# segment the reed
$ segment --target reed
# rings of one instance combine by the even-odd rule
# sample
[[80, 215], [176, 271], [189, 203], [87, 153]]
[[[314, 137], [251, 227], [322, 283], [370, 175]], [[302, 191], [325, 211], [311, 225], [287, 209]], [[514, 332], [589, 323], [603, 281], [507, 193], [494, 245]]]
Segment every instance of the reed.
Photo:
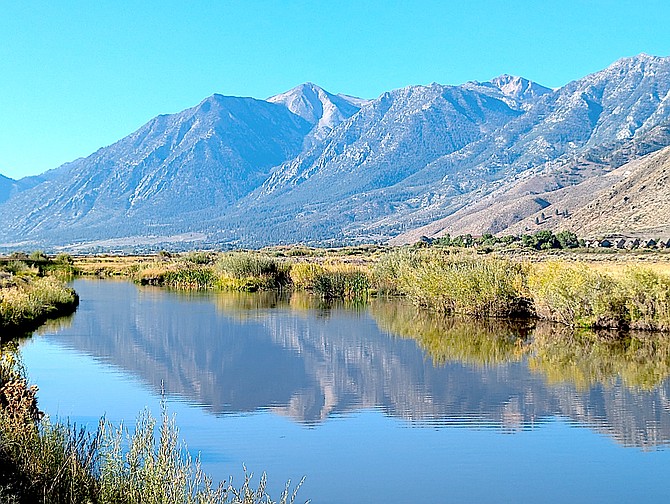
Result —
[[281, 288], [289, 284], [288, 266], [285, 262], [265, 254], [254, 252], [233, 252], [223, 254], [216, 260], [215, 270], [218, 275], [218, 283], [220, 288], [231, 290], [255, 291]]
[[336, 264], [296, 263], [291, 266], [289, 273], [292, 283], [296, 288], [312, 292], [324, 300], [342, 299], [352, 301], [365, 301], [370, 294], [371, 284], [367, 271], [359, 266], [347, 264]]
[[528, 302], [524, 295], [524, 286], [526, 273], [524, 265], [507, 260], [488, 257], [480, 257], [469, 254], [447, 254], [430, 250], [401, 251], [394, 257], [387, 259], [383, 270], [377, 270], [377, 281], [388, 288], [396, 290], [410, 297], [419, 306], [450, 314], [464, 314], [480, 317], [490, 316], [503, 317], [527, 315], [529, 311]]
[[560, 322], [570, 326], [593, 327], [619, 327], [625, 324], [625, 301], [613, 277], [593, 270], [583, 263], [569, 264], [553, 261], [536, 265], [529, 271], [528, 286], [536, 315], [540, 318]]
[[[275, 503], [266, 490], [267, 478], [263, 475], [256, 486], [252, 485], [252, 475], [245, 470], [244, 482], [237, 488], [230, 482], [213, 485], [212, 478], [206, 475], [198, 459], [193, 459], [180, 439], [174, 416], [170, 416], [163, 401], [160, 421], [155, 420], [147, 409], [141, 413], [132, 432], [122, 425], [117, 427], [102, 419], [98, 431], [92, 434], [68, 424], [51, 423], [37, 408], [36, 387], [27, 385], [16, 342], [0, 347], [0, 496], [3, 502], [65, 503], [94, 502], [101, 504], [236, 504]], [[291, 490], [289, 481], [278, 502], [282, 504], [294, 504], [301, 482]]]

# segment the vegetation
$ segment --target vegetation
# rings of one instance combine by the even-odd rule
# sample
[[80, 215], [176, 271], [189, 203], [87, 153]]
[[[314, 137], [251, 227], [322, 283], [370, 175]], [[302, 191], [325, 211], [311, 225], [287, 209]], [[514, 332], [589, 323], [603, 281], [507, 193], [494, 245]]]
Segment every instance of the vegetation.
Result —
[[[169, 253], [137, 258], [107, 257], [76, 259], [62, 255], [51, 260], [42, 253], [24, 254], [5, 263], [5, 268], [15, 276], [26, 270], [70, 271], [81, 274], [118, 275], [129, 277], [141, 284], [186, 289], [220, 289], [241, 291], [300, 290], [308, 292], [325, 301], [336, 299], [364, 301], [375, 295], [405, 295], [418, 306], [447, 314], [460, 314], [478, 317], [534, 317], [579, 327], [635, 329], [670, 331], [670, 270], [637, 265], [604, 267], [584, 260], [585, 255], [565, 255], [548, 259], [539, 252], [480, 254], [481, 248], [505, 243], [528, 249], [574, 248], [579, 242], [573, 233], [542, 231], [525, 237], [496, 237], [485, 235], [476, 239], [468, 235], [454, 238], [447, 236], [434, 242], [435, 246], [390, 248], [373, 246], [318, 250], [306, 247], [275, 247], [257, 251]], [[480, 247], [463, 249], [459, 245]]]
[[[245, 472], [245, 480], [239, 488], [225, 482], [217, 485], [204, 473], [198, 459], [192, 459], [179, 437], [175, 421], [163, 405], [160, 426], [147, 410], [141, 414], [132, 434], [122, 426], [115, 427], [103, 419], [97, 432], [90, 434], [73, 426], [50, 422], [37, 408], [36, 386], [29, 386], [20, 362], [16, 343], [9, 343], [0, 348], [0, 496], [2, 502], [69, 503], [87, 502], [123, 504], [149, 504], [274, 503], [266, 491], [266, 477], [262, 476], [256, 488], [252, 486], [252, 476]], [[291, 492], [288, 483], [278, 502], [294, 503], [300, 484]], [[160, 432], [155, 436], [156, 427]]]
[[486, 233], [479, 237], [474, 237], [469, 234], [452, 237], [448, 234], [432, 241], [432, 244], [444, 247], [477, 247], [491, 250], [496, 247], [516, 245], [537, 250], [562, 249], [570, 249], [584, 246], [584, 240], [578, 239], [575, 233], [568, 231], [562, 231], [555, 234], [552, 231], [544, 230], [535, 233], [518, 236], [512, 235], [497, 237], [489, 233]]
[[663, 331], [670, 331], [670, 276], [642, 266], [628, 266], [613, 273], [597, 270], [581, 262], [549, 261], [537, 263], [524, 263], [507, 259], [432, 249], [400, 249], [379, 260], [374, 266], [372, 276], [379, 290], [406, 295], [419, 306], [449, 314], [465, 314], [480, 317], [532, 317], [559, 322], [571, 326], [598, 328], [640, 329]]
[[71, 313], [76, 307], [78, 303], [78, 296], [73, 290], [66, 287], [63, 282], [52, 276], [44, 276], [38, 267], [32, 266], [20, 261], [9, 261], [0, 272], [0, 327], [5, 333], [25, 331], [36, 328], [47, 319]]
[[418, 305], [448, 314], [463, 314], [479, 316], [507, 317], [529, 314], [528, 300], [524, 297], [525, 265], [507, 260], [487, 257], [483, 258], [468, 254], [445, 254], [428, 250], [400, 250], [381, 261], [375, 271], [374, 277], [385, 290], [402, 293], [410, 297]]

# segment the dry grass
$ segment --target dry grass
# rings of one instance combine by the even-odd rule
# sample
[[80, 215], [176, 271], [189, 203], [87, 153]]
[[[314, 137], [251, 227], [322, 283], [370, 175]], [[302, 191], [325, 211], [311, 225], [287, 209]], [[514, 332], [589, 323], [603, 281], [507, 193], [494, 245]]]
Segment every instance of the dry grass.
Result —
[[5, 279], [0, 287], [0, 327], [13, 330], [34, 328], [48, 318], [64, 314], [73, 311], [78, 303], [78, 297], [72, 289], [68, 288], [59, 280], [53, 277], [13, 276]]

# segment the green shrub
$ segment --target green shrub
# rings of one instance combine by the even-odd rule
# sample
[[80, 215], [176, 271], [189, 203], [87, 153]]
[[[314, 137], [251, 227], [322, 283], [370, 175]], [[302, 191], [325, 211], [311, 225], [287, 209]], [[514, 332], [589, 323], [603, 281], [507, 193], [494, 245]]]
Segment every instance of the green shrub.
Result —
[[282, 287], [289, 282], [289, 269], [286, 263], [281, 262], [275, 258], [262, 254], [250, 252], [235, 252], [222, 255], [218, 260], [215, 267], [219, 274], [219, 285], [224, 288], [249, 291], [269, 289]]
[[34, 277], [15, 282], [12, 286], [0, 288], [0, 327], [7, 327], [14, 328], [35, 326], [49, 317], [56, 316], [74, 310], [78, 303], [78, 296], [72, 289], [68, 288], [60, 281], [52, 277], [44, 277], [40, 278]]
[[478, 316], [491, 316], [500, 317], [528, 314], [528, 302], [524, 295], [524, 285], [525, 271], [523, 265], [502, 259], [484, 258], [463, 254], [451, 255], [433, 251], [417, 251], [399, 254], [393, 267], [388, 270], [394, 272], [398, 290], [407, 295], [419, 305], [445, 313], [457, 313]]
[[624, 296], [613, 279], [608, 275], [594, 271], [584, 264], [567, 264], [554, 261], [533, 266], [528, 279], [528, 286], [536, 315], [544, 319], [560, 322], [569, 325], [588, 327], [619, 327], [627, 324]]
[[626, 310], [626, 321], [631, 328], [670, 331], [670, 277], [656, 273], [649, 269], [641, 267], [628, 267], [617, 281], [620, 292], [623, 296]]

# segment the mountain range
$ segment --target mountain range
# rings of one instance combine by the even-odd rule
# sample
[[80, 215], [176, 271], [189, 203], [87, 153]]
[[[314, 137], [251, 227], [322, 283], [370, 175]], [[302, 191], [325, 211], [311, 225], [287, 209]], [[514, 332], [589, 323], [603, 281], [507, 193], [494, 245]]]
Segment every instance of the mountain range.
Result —
[[200, 246], [258, 246], [280, 243], [339, 244], [363, 242], [412, 242], [422, 235], [527, 232], [546, 228], [579, 230], [585, 237], [611, 233], [664, 235], [670, 233], [665, 205], [670, 138], [670, 59], [642, 54], [617, 61], [605, 69], [554, 90], [520, 77], [503, 75], [486, 82], [470, 82], [457, 86], [434, 84], [391, 90], [372, 100], [331, 93], [309, 82], [266, 100], [211, 95], [196, 106], [176, 114], [158, 116], [133, 133], [111, 145], [41, 175], [16, 181], [0, 176], [0, 241], [5, 247], [58, 246], [81, 247], [164, 244], [186, 239]]

